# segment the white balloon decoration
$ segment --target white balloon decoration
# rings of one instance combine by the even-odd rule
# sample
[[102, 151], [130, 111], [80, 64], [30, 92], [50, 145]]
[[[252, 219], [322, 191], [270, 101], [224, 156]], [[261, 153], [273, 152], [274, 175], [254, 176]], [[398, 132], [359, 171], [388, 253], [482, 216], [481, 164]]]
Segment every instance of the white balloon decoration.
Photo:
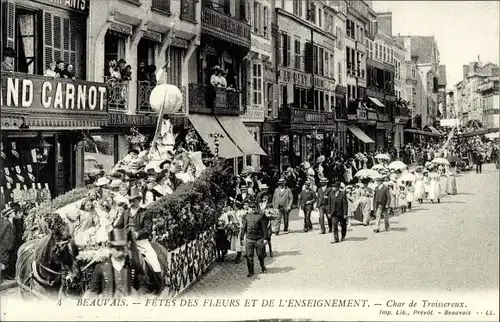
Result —
[[150, 97], [150, 105], [152, 109], [156, 112], [160, 112], [164, 104], [164, 114], [172, 114], [178, 112], [182, 106], [183, 101], [183, 97], [182, 93], [179, 88], [173, 85], [169, 84], [162, 84], [155, 87], [152, 91]]

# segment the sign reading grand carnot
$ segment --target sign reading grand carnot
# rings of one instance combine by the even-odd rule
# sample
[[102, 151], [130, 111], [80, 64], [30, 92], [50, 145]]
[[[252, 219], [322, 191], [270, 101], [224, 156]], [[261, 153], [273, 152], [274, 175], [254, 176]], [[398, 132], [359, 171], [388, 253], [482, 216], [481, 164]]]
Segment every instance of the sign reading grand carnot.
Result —
[[2, 75], [1, 86], [1, 107], [25, 109], [30, 110], [44, 110], [59, 111], [63, 113], [102, 112], [107, 112], [107, 88], [105, 84], [82, 81], [76, 81], [61, 79], [53, 79], [41, 76], [11, 73]]

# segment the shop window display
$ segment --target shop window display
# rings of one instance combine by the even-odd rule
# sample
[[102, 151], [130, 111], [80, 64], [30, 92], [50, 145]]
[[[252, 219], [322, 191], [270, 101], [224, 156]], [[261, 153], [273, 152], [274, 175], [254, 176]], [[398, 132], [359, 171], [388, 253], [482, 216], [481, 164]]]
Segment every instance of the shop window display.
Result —
[[36, 146], [36, 141], [27, 139], [9, 139], [1, 142], [1, 149], [2, 167], [0, 175], [0, 206], [2, 210], [12, 202], [24, 203], [29, 201], [39, 203], [45, 200], [51, 200], [50, 175], [43, 175], [44, 173], [51, 172], [46, 169], [48, 165], [47, 161], [50, 150], [49, 146], [44, 147]]

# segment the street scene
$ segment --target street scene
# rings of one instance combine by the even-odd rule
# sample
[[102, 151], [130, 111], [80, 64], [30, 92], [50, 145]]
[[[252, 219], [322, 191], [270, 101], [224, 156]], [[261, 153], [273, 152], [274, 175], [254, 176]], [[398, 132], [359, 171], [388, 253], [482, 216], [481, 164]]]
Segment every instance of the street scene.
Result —
[[414, 211], [390, 218], [391, 229], [388, 233], [374, 234], [373, 228], [354, 224], [349, 229], [344, 243], [331, 245], [331, 235], [318, 235], [318, 225], [314, 225], [316, 233], [306, 234], [302, 233], [302, 223], [296, 212], [291, 215], [291, 234], [273, 237], [274, 257], [268, 259], [268, 274], [258, 274], [254, 279], [245, 279], [246, 268], [244, 264], [237, 265], [230, 261], [216, 264], [203, 278], [183, 296], [188, 297], [224, 296], [229, 297], [248, 296], [281, 288], [308, 290], [334, 289], [339, 291], [362, 290], [410, 290], [452, 292], [498, 289], [499, 218], [499, 173], [493, 165], [486, 165], [481, 175], [466, 173], [457, 177], [458, 195], [444, 196], [440, 204], [426, 203], [416, 206]]
[[[314, 297], [326, 293], [426, 292], [456, 297], [474, 294], [489, 301], [498, 289], [499, 275], [500, 72], [497, 45], [500, 3], [467, 1], [223, 0], [83, 0], [75, 1], [1, 0], [0, 221], [0, 298], [10, 305], [6, 311], [14, 312], [14, 301], [100, 303], [132, 304], [126, 300], [190, 299], [259, 297], [280, 292]], [[497, 308], [484, 307], [475, 312], [453, 311], [449, 314], [500, 315]], [[470, 15], [470, 27], [462, 23], [464, 15]], [[393, 314], [381, 307], [379, 315]]]

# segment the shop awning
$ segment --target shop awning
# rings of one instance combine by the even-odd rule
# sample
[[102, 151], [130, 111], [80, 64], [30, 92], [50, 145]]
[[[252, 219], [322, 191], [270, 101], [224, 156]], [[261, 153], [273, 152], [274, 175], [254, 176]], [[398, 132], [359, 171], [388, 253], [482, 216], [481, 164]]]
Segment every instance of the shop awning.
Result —
[[442, 135], [440, 134], [443, 134], [439, 131], [433, 126], [427, 126], [428, 129], [434, 134]]
[[403, 131], [410, 133], [412, 133], [427, 136], [441, 136], [441, 134], [437, 134], [432, 132], [422, 130], [414, 129], [406, 129]]
[[213, 137], [210, 136], [213, 134], [218, 134], [219, 136], [218, 140], [219, 146], [219, 156], [223, 158], [230, 159], [237, 157], [245, 156], [244, 155], [231, 139], [221, 126], [215, 117], [211, 115], [191, 114], [188, 117], [191, 122], [198, 133], [207, 144], [214, 155], [215, 153], [215, 141]]
[[262, 149], [240, 119], [239, 116], [217, 116], [217, 118], [224, 129], [229, 135], [236, 144], [245, 155], [261, 155], [265, 156], [267, 155]]
[[356, 126], [348, 126], [348, 129], [359, 139], [365, 143], [375, 143], [373, 140], [360, 129]]
[[369, 97], [368, 97], [373, 103], [379, 107], [384, 107], [384, 104], [380, 102], [377, 98]]

